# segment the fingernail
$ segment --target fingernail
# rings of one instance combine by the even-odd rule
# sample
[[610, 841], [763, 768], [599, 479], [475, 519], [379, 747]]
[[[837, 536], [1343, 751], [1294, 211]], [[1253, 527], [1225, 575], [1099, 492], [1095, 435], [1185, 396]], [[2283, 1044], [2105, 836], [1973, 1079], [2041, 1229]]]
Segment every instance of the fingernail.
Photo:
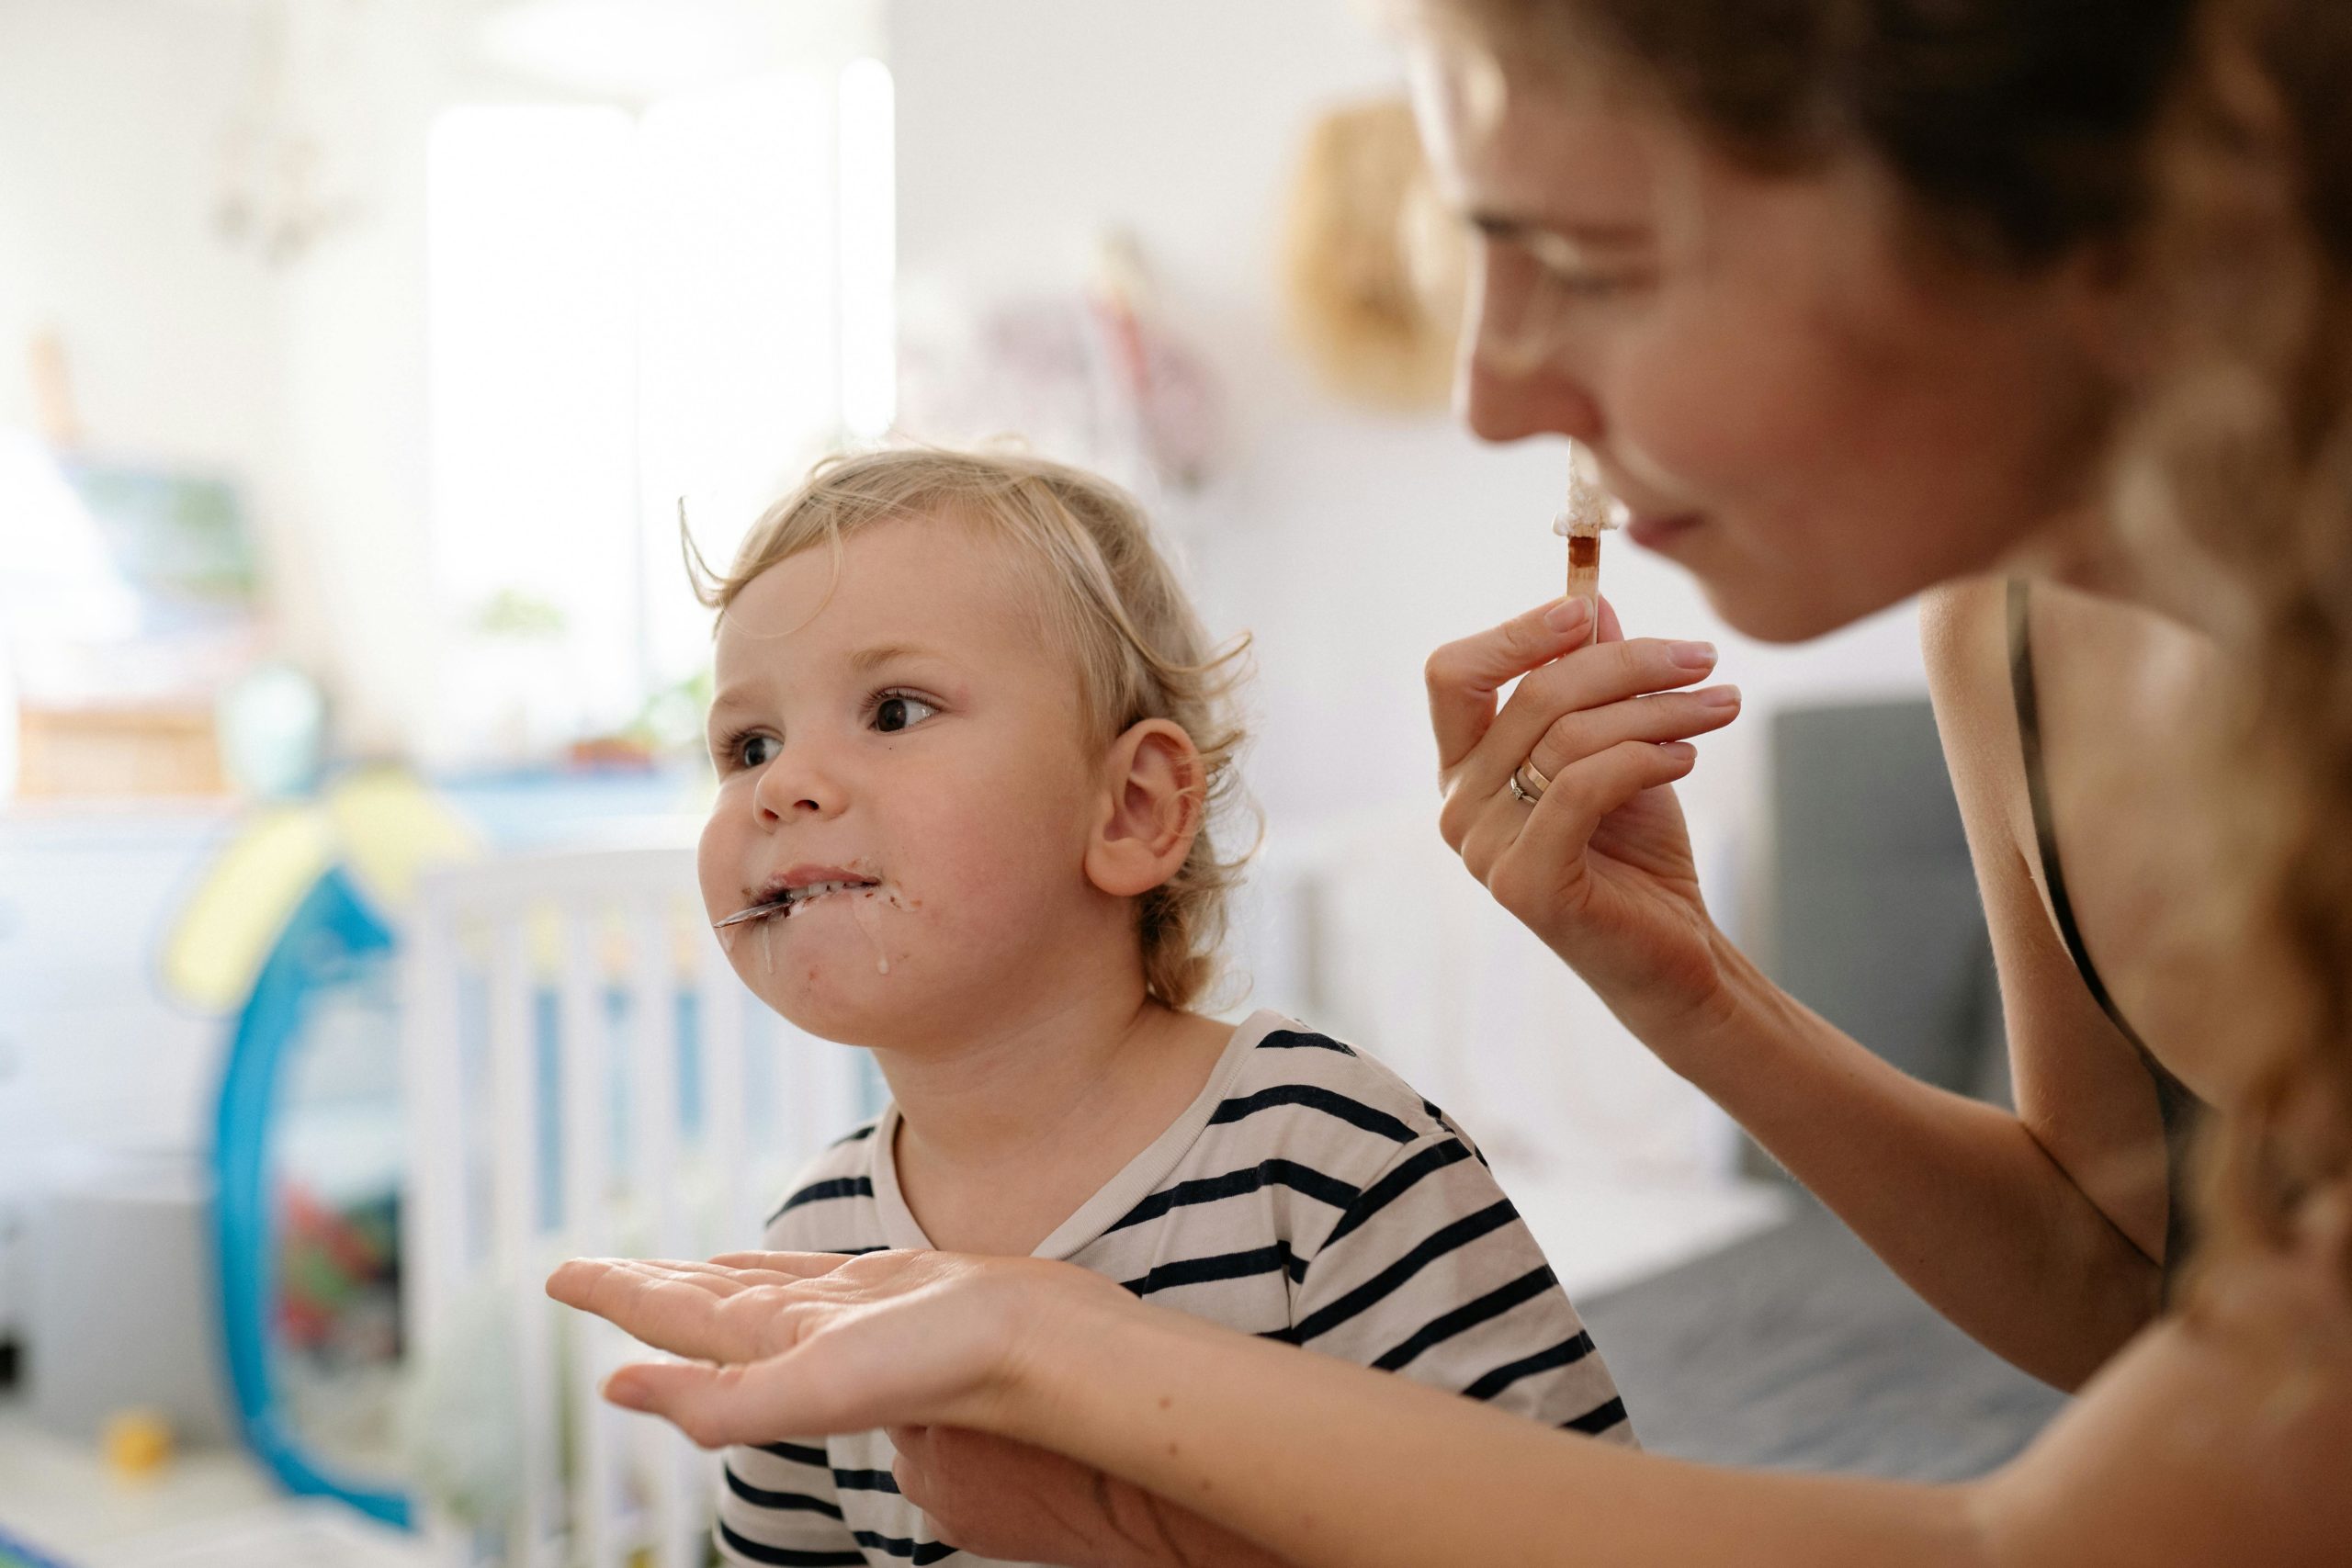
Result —
[[1741, 701], [1741, 693], [1735, 684], [1706, 688], [1692, 694], [1701, 705], [1712, 708], [1729, 708], [1738, 705]]
[[622, 1408], [636, 1411], [643, 1411], [646, 1407], [642, 1392], [638, 1385], [625, 1382], [616, 1372], [606, 1379], [601, 1390], [602, 1395], [607, 1402]]
[[1716, 661], [1717, 650], [1713, 643], [1699, 641], [1668, 642], [1667, 649], [1670, 660], [1679, 666], [1689, 669], [1704, 669], [1710, 667]]
[[1562, 600], [1546, 612], [1545, 622], [1553, 630], [1565, 635], [1581, 629], [1589, 621], [1591, 607], [1589, 601], [1580, 596]]
[[1675, 741], [1661, 744], [1659, 749], [1666, 753], [1679, 760], [1686, 760], [1696, 757], [1696, 748], [1688, 742]]

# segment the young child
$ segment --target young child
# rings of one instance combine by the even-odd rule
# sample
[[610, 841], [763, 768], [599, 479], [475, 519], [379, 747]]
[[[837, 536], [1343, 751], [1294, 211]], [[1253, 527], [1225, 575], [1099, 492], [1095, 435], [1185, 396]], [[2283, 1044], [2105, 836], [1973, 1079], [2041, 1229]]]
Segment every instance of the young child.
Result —
[[[698, 857], [702, 894], [739, 974], [761, 998], [806, 1032], [873, 1050], [893, 1103], [803, 1171], [766, 1226], [770, 1249], [851, 1253], [905, 1247], [1068, 1259], [1156, 1303], [1424, 1382], [1611, 1441], [1634, 1440], [1605, 1368], [1531, 1235], [1461, 1129], [1377, 1062], [1269, 1011], [1234, 1026], [1190, 1010], [1212, 977], [1235, 863], [1222, 860], [1209, 829], [1232, 792], [1238, 731], [1224, 711], [1238, 648], [1213, 656], [1136, 502], [1100, 479], [1035, 459], [900, 449], [831, 462], [758, 522], [731, 570], [705, 594], [720, 612], [710, 739], [720, 783]], [[892, 1481], [892, 1445], [877, 1432], [729, 1450], [718, 1534], [724, 1556], [755, 1563], [978, 1562], [937, 1541]]]

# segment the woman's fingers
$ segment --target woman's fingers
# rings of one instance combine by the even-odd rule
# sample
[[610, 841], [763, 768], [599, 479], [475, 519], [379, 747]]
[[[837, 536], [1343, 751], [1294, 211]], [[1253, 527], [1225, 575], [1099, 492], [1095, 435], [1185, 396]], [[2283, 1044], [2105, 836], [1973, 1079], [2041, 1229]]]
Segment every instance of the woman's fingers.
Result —
[[1724, 728], [1736, 717], [1741, 708], [1741, 694], [1736, 686], [1721, 685], [1687, 693], [1670, 693], [1621, 701], [1600, 708], [1567, 714], [1554, 722], [1532, 746], [1527, 759], [1545, 779], [1555, 778], [1574, 762], [1630, 740], [1660, 744], [1683, 740]]
[[555, 1300], [606, 1319], [640, 1342], [679, 1355], [712, 1361], [746, 1361], [773, 1351], [775, 1314], [729, 1311], [730, 1305], [759, 1282], [728, 1278], [728, 1270], [689, 1270], [673, 1265], [630, 1259], [573, 1259], [559, 1267], [547, 1280], [546, 1292]]
[[1582, 599], [1569, 599], [1534, 609], [1488, 630], [1439, 648], [1427, 661], [1425, 674], [1442, 773], [1451, 770], [1478, 744], [1494, 720], [1499, 691], [1504, 685], [1591, 639], [1593, 606]]
[[1575, 652], [1521, 680], [1491, 729], [1489, 739], [1498, 747], [1523, 740], [1529, 746], [1558, 716], [1692, 685], [1714, 670], [1718, 656], [1712, 643], [1640, 637], [1602, 643]]
[[1687, 743], [1626, 740], [1563, 766], [1532, 809], [1503, 791], [1487, 799], [1457, 849], [1466, 867], [1509, 909], [1517, 914], [1552, 908], [1585, 872], [1585, 852], [1601, 819], [1653, 786], [1679, 781], [1694, 763], [1697, 750]]
[[[1622, 638], [1575, 651], [1525, 677], [1472, 751], [1456, 761], [1447, 780], [1448, 800], [1441, 814], [1441, 832], [1460, 852], [1488, 801], [1504, 795], [1509, 777], [1565, 719], [1579, 719], [1560, 731], [1538, 769], [1546, 777], [1585, 754], [1628, 739], [1679, 739], [1711, 729], [1736, 716], [1736, 702], [1722, 712], [1713, 701], [1640, 713], [1634, 701], [1693, 684], [1714, 668], [1715, 649], [1706, 643]], [[1613, 706], [1626, 710], [1583, 722], [1583, 716]]]
[[805, 1253], [762, 1251], [729, 1252], [715, 1256], [706, 1264], [690, 1265], [695, 1268], [713, 1268], [733, 1271], [752, 1271], [804, 1280], [831, 1273], [849, 1261], [850, 1255], [829, 1253]]
[[1506, 870], [1499, 867], [1488, 886], [1508, 908], [1521, 897], [1548, 897], [1548, 887], [1521, 888], [1510, 884], [1521, 874], [1555, 881], [1563, 865], [1582, 865], [1585, 849], [1601, 820], [1650, 788], [1673, 784], [1688, 774], [1696, 761], [1696, 749], [1686, 742], [1657, 744], [1629, 739], [1572, 763], [1556, 775], [1521, 828]]
[[733, 1444], [772, 1441], [779, 1432], [827, 1431], [827, 1424], [801, 1416], [780, 1358], [741, 1365], [716, 1366], [677, 1362], [639, 1362], [622, 1367], [606, 1379], [603, 1393], [611, 1404], [668, 1419], [701, 1448], [715, 1449]]

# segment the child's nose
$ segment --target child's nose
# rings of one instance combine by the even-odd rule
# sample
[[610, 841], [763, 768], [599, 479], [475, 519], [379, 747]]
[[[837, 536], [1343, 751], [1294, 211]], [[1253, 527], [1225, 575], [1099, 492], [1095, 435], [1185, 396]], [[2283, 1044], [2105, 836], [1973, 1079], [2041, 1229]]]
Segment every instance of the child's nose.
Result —
[[763, 820], [771, 824], [794, 817], [830, 817], [837, 814], [846, 803], [846, 792], [836, 772], [825, 764], [813, 746], [786, 746], [763, 773], [754, 790], [754, 804]]

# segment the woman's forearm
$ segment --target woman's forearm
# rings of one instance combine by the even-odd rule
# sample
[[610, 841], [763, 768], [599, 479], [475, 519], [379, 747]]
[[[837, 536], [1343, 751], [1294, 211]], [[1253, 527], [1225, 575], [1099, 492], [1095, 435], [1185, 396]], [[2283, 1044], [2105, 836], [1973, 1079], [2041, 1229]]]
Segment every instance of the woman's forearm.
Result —
[[1716, 1470], [1649, 1456], [1540, 1427], [1453, 1394], [1294, 1348], [1248, 1340], [1168, 1313], [1125, 1307], [1088, 1314], [1012, 1382], [1001, 1417], [1010, 1433], [1080, 1459], [1233, 1529], [1302, 1568], [1418, 1568], [1459, 1562], [1675, 1568], [1733, 1562], [1766, 1568], [1850, 1562], [1926, 1568], [1974, 1568], [1985, 1561], [1972, 1490]]
[[2107, 1217], [2012, 1112], [1930, 1086], [1891, 1066], [1782, 991], [1725, 943], [1724, 1003], [1699, 1019], [1685, 1015], [1668, 1022], [1626, 1018], [1659, 1058], [1717, 1102], [1918, 1293], [1972, 1336], [2016, 1365], [2062, 1388], [2075, 1389], [2153, 1317], [2158, 1305], [2161, 1270]]

